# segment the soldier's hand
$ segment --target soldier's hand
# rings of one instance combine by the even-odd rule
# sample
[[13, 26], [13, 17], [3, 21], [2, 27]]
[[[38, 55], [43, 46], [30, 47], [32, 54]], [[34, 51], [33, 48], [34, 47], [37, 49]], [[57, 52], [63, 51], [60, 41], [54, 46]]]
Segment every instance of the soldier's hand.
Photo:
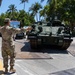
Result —
[[26, 30], [27, 29], [21, 28], [21, 31], [25, 32]]

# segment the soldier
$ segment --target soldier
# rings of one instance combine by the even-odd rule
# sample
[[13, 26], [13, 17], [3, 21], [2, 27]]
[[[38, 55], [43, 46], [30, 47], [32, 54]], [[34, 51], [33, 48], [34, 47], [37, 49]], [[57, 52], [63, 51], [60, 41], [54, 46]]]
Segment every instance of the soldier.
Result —
[[5, 24], [6, 25], [2, 27], [1, 26], [0, 31], [2, 35], [2, 50], [3, 64], [5, 69], [5, 73], [8, 73], [8, 56], [10, 56], [10, 72], [14, 72], [17, 71], [13, 68], [14, 64], [15, 52], [15, 48], [13, 38], [13, 36], [16, 32], [16, 34], [22, 32], [26, 31], [23, 29], [19, 29], [18, 27], [18, 29], [10, 27], [10, 19], [9, 18], [5, 18], [4, 22]]

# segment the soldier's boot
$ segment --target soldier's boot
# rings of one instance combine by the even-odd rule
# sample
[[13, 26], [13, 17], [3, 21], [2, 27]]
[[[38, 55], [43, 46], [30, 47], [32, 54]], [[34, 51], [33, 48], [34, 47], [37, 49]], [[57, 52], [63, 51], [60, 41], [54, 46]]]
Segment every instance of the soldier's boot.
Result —
[[8, 72], [8, 68], [5, 68], [5, 70], [4, 74], [7, 74]]
[[16, 71], [13, 67], [12, 65], [10, 68], [10, 72], [15, 73]]

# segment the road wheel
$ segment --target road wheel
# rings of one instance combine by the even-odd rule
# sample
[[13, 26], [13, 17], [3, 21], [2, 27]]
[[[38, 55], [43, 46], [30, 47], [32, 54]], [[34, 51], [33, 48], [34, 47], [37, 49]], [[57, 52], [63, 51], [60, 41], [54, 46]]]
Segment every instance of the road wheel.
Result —
[[38, 48], [37, 45], [37, 39], [31, 39], [30, 41], [30, 45], [32, 49], [34, 49]]
[[71, 41], [69, 40], [64, 40], [62, 47], [62, 49], [66, 50], [70, 45]]

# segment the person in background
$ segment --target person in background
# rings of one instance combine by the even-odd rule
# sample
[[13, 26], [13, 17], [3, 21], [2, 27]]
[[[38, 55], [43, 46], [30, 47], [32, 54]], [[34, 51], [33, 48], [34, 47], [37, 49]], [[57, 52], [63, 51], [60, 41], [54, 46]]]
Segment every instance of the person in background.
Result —
[[9, 18], [5, 18], [4, 23], [5, 25], [2, 27], [0, 27], [0, 32], [2, 35], [2, 50], [3, 64], [4, 69], [5, 67], [5, 72], [3, 73], [8, 73], [8, 56], [10, 57], [10, 70], [9, 71], [12, 72], [16, 72], [16, 70], [14, 69], [15, 55], [15, 47], [13, 39], [13, 36], [16, 32], [16, 34], [21, 32], [25, 32], [25, 29], [21, 28], [23, 29], [19, 29], [18, 27], [18, 29], [10, 27], [10, 19]]

